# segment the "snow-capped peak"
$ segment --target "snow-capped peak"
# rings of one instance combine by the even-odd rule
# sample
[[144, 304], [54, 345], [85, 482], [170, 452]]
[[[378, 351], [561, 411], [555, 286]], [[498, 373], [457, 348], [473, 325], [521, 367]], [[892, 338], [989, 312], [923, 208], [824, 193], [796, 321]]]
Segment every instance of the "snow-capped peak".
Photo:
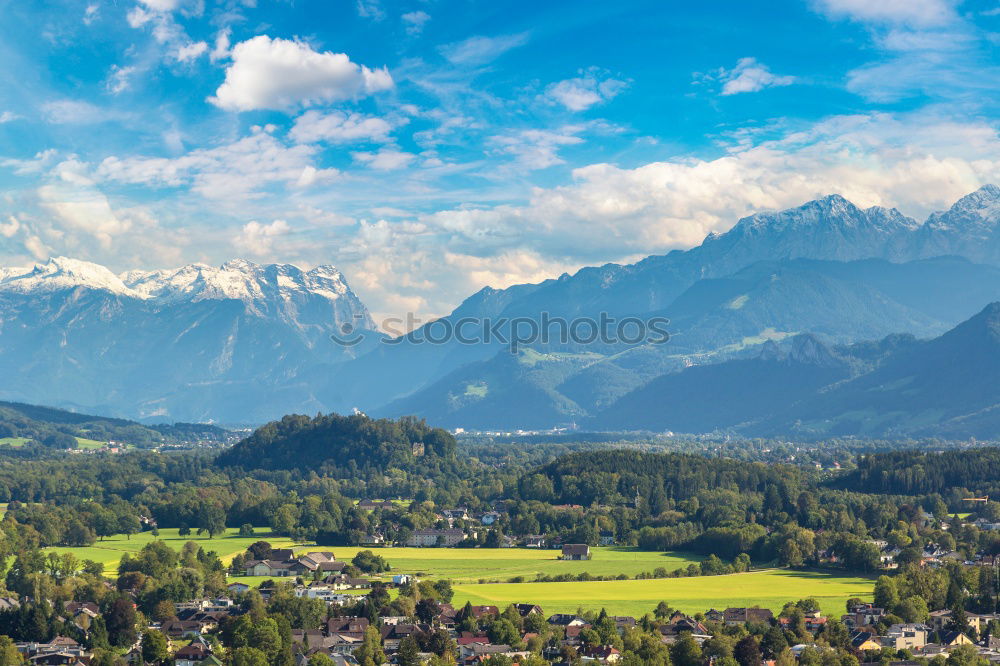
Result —
[[928, 219], [926, 225], [931, 229], [943, 231], [951, 230], [966, 229], [973, 231], [987, 232], [1000, 225], [1000, 188], [992, 184], [988, 184], [961, 198], [946, 211], [933, 213]]
[[0, 272], [0, 290], [24, 293], [31, 292], [48, 292], [83, 287], [131, 296], [135, 295], [121, 279], [105, 267], [98, 264], [65, 257], [55, 257], [44, 263], [28, 268], [8, 268]]

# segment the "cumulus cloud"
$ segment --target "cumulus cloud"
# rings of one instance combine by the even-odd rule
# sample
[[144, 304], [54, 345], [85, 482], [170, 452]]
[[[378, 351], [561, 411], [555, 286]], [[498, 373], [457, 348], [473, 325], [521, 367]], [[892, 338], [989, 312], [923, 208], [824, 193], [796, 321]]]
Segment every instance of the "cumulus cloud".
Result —
[[345, 53], [317, 52], [305, 43], [261, 35], [235, 45], [232, 50], [232, 62], [227, 68], [224, 82], [209, 101], [225, 110], [246, 111], [264, 109], [287, 110], [323, 102], [327, 103], [354, 99], [390, 89], [393, 85], [392, 78], [386, 68], [373, 69], [354, 63]]
[[211, 199], [226, 199], [257, 196], [261, 188], [274, 184], [298, 187], [307, 186], [334, 176], [336, 172], [316, 168], [313, 159], [316, 149], [309, 145], [286, 146], [266, 131], [260, 130], [249, 136], [214, 148], [198, 149], [176, 158], [151, 157], [105, 158], [96, 170], [95, 177], [101, 180], [164, 187], [190, 186], [196, 193]]
[[369, 116], [357, 113], [333, 112], [325, 114], [312, 110], [306, 112], [297, 118], [289, 134], [292, 139], [299, 143], [314, 143], [320, 141], [336, 143], [344, 143], [368, 141], [373, 142], [388, 141], [392, 127], [386, 120], [373, 116]]
[[250, 254], [257, 256], [264, 256], [270, 254], [277, 238], [287, 235], [291, 230], [290, 225], [284, 220], [279, 219], [267, 224], [262, 224], [256, 221], [251, 221], [244, 225], [238, 235], [233, 239], [235, 245]]
[[388, 171], [402, 169], [409, 165], [417, 156], [411, 153], [405, 152], [393, 147], [384, 147], [376, 152], [363, 151], [353, 152], [352, 156], [357, 162], [362, 163], [373, 169]]
[[792, 76], [779, 76], [772, 73], [766, 65], [758, 62], [755, 58], [748, 57], [740, 59], [735, 67], [730, 70], [723, 69], [719, 71], [719, 78], [724, 82], [720, 93], [725, 96], [743, 93], [757, 92], [766, 88], [792, 85], [796, 79]]
[[481, 36], [473, 36], [461, 41], [441, 46], [439, 50], [443, 56], [453, 64], [465, 66], [479, 66], [492, 61], [511, 49], [524, 45], [528, 40], [528, 32], [493, 37]]
[[580, 77], [568, 79], [549, 85], [546, 89], [546, 95], [550, 98], [572, 111], [583, 111], [595, 105], [609, 100], [616, 96], [628, 86], [627, 82], [609, 77], [596, 68], [580, 72]]
[[583, 143], [583, 139], [576, 135], [583, 128], [574, 126], [553, 130], [530, 129], [493, 137], [493, 141], [499, 146], [502, 153], [513, 155], [520, 166], [534, 170], [541, 169], [564, 163], [563, 159], [559, 157], [558, 152], [561, 147]]
[[941, 25], [954, 19], [956, 15], [954, 3], [948, 0], [814, 0], [814, 4], [817, 9], [828, 16], [839, 18], [850, 18], [858, 21], [884, 23], [896, 23], [923, 26]]
[[431, 16], [427, 13], [421, 10], [411, 11], [413, 12], [404, 13], [401, 17], [407, 33], [411, 35], [416, 35], [421, 33], [426, 23], [430, 20]]

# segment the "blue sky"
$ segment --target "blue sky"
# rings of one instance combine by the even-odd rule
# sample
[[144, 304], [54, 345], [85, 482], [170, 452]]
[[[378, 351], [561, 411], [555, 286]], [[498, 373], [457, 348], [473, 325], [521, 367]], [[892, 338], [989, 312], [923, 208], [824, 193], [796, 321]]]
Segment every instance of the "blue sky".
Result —
[[18, 266], [59, 254], [95, 261], [117, 270], [176, 266], [195, 261], [217, 264], [235, 256], [303, 265], [336, 264], [376, 314], [442, 314], [478, 288], [538, 280], [590, 264], [630, 260], [696, 244], [710, 231], [723, 231], [749, 211], [790, 206], [836, 191], [862, 205], [892, 205], [919, 219], [980, 185], [1000, 180], [997, 104], [1000, 4], [994, 0], [771, 0], [767, 2], [518, 2], [462, 0], [112, 0], [0, 2], [0, 261]]

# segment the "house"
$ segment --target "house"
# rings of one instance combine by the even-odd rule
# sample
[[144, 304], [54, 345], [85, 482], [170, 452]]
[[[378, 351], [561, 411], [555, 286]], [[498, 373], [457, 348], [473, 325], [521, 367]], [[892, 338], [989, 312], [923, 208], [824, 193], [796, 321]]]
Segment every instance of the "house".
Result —
[[240, 582], [234, 582], [227, 585], [227, 589], [230, 594], [236, 595], [244, 593], [250, 590], [250, 586], [244, 583]]
[[325, 583], [335, 590], [358, 589], [366, 589], [371, 588], [372, 584], [370, 580], [358, 578], [354, 578], [345, 574], [335, 574], [323, 579]]
[[853, 633], [850, 638], [851, 645], [854, 649], [859, 651], [876, 650], [881, 650], [881, 644], [875, 634], [871, 632], [859, 631]]
[[599, 539], [599, 544], [602, 546], [609, 546], [614, 545], [616, 541], [614, 533], [610, 532], [601, 532]]
[[343, 634], [356, 635], [361, 638], [369, 625], [369, 619], [365, 617], [339, 617], [337, 618], [330, 618], [327, 622], [325, 629], [327, 635]]
[[552, 625], [567, 627], [568, 626], [584, 626], [588, 625], [588, 622], [579, 616], [570, 614], [554, 614], [547, 619], [548, 623]]
[[407, 585], [415, 580], [412, 575], [406, 574], [395, 574], [392, 578], [392, 583], [398, 586], [403, 585]]
[[773, 614], [769, 609], [753, 608], [727, 608], [723, 613], [723, 620], [727, 626], [741, 625], [748, 622], [771, 623], [773, 619]]
[[393, 508], [394, 504], [391, 500], [365, 499], [358, 502], [358, 508], [362, 510], [369, 510]]
[[893, 624], [888, 630], [882, 641], [883, 647], [890, 647], [897, 650], [913, 650], [923, 648], [927, 643], [927, 639], [931, 630], [927, 625], [919, 624]]
[[484, 512], [480, 517], [481, 524], [488, 526], [493, 524], [499, 519], [501, 514], [495, 511]]
[[204, 632], [213, 630], [218, 626], [217, 622], [205, 620], [168, 620], [162, 624], [161, 631], [169, 637], [173, 639], [182, 638], [197, 638]]
[[713, 622], [724, 622], [724, 612], [713, 608], [708, 611], [704, 614], [706, 620]]
[[415, 530], [407, 539], [406, 544], [411, 547], [429, 547], [440, 546], [449, 547], [457, 544], [465, 539], [465, 534], [462, 529], [452, 528], [447, 529], [427, 529]]
[[213, 655], [209, 646], [203, 641], [196, 640], [186, 646], [181, 648], [174, 654], [175, 666], [198, 666]]
[[612, 646], [594, 646], [584, 648], [581, 652], [581, 658], [583, 662], [592, 661], [596, 661], [608, 664], [614, 664], [619, 662], [622, 657], [621, 652]]
[[515, 608], [522, 617], [526, 617], [533, 614], [543, 614], [542, 608], [538, 605], [521, 603], [515, 605]]
[[526, 537], [524, 547], [531, 548], [536, 548], [541, 549], [546, 547], [547, 543], [546, 538], [542, 535], [533, 535]]
[[562, 546], [561, 560], [591, 560], [590, 546], [586, 544], [566, 544]]
[[937, 636], [939, 644], [949, 647], [956, 647], [962, 645], [972, 645], [973, 641], [968, 636], [961, 632], [957, 631], [945, 631], [941, 632], [938, 632]]
[[347, 566], [345, 562], [340, 562], [335, 559], [334, 553], [326, 551], [306, 553], [296, 558], [290, 549], [273, 550], [270, 558], [262, 560], [248, 560], [245, 564], [245, 576], [285, 577], [316, 573], [339, 573]]
[[474, 618], [479, 619], [486, 616], [498, 616], [500, 612], [497, 606], [491, 605], [482, 605], [478, 606], [471, 606], [471, 611]]
[[411, 636], [416, 637], [422, 634], [431, 634], [432, 630], [429, 625], [423, 624], [399, 623], [397, 624], [383, 625], [380, 629], [385, 649], [389, 651], [394, 651], [399, 649], [399, 645], [402, 640]]
[[468, 509], [464, 508], [458, 508], [454, 509], [444, 509], [441, 513], [444, 519], [451, 521], [452, 520], [465, 520], [469, 519]]

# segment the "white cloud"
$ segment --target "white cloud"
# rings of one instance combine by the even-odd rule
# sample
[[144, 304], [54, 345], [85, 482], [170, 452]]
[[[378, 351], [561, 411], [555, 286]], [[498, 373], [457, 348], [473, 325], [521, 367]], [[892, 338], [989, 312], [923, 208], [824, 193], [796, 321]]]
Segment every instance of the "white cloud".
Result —
[[213, 48], [210, 54], [210, 61], [216, 62], [230, 57], [230, 40], [231, 32], [229, 28], [224, 28], [217, 33]]
[[565, 80], [549, 85], [546, 89], [546, 95], [571, 111], [583, 111], [596, 104], [608, 101], [617, 95], [628, 86], [627, 82], [609, 77], [596, 68], [579, 72], [581, 76]]
[[20, 116], [11, 111], [4, 111], [0, 113], [0, 124], [11, 122], [15, 120], [20, 119]]
[[523, 167], [534, 170], [547, 168], [565, 162], [557, 155], [560, 147], [582, 143], [583, 139], [575, 135], [584, 128], [575, 126], [561, 128], [559, 131], [531, 129], [493, 137], [493, 141], [501, 147], [501, 152], [515, 156], [518, 164]]
[[298, 143], [314, 143], [320, 141], [326, 141], [334, 143], [343, 143], [367, 141], [382, 142], [389, 140], [389, 134], [393, 127], [384, 119], [357, 113], [333, 112], [325, 114], [312, 110], [306, 112], [297, 118], [288, 135]]
[[461, 41], [441, 46], [439, 50], [445, 58], [454, 64], [466, 66], [476, 66], [485, 64], [494, 60], [507, 51], [525, 44], [528, 40], [528, 32], [493, 37], [481, 36], [474, 36]]
[[390, 171], [404, 168], [410, 164], [417, 156], [411, 153], [401, 151], [396, 148], [388, 147], [384, 147], [376, 152], [370, 152], [364, 151], [352, 152], [352, 157], [358, 162], [365, 164], [372, 169]]
[[392, 78], [385, 68], [373, 69], [353, 63], [345, 53], [317, 52], [305, 43], [261, 35], [235, 45], [232, 51], [233, 62], [227, 69], [224, 82], [209, 101], [223, 109], [241, 111], [264, 109], [287, 110], [323, 102], [334, 102], [357, 98], [389, 89], [393, 86]]
[[792, 76], [779, 76], [774, 74], [764, 65], [753, 58], [747, 57], [739, 60], [734, 68], [730, 70], [720, 70], [720, 79], [724, 82], [720, 93], [725, 96], [743, 93], [757, 92], [765, 88], [791, 85], [796, 79]]
[[64, 99], [44, 103], [41, 108], [43, 114], [48, 122], [56, 124], [82, 125], [103, 123], [122, 118], [121, 114], [110, 112], [86, 101]]
[[129, 88], [130, 84], [130, 78], [135, 72], [137, 68], [134, 66], [126, 66], [112, 65], [106, 84], [107, 89], [113, 94], [117, 95]]
[[10, 239], [21, 229], [20, 221], [13, 215], [8, 215], [8, 218], [6, 222], [0, 222], [0, 236]]
[[829, 16], [837, 18], [849, 18], [863, 22], [896, 23], [918, 26], [930, 26], [948, 23], [956, 17], [954, 3], [947, 0], [814, 0], [814, 4], [818, 10]]
[[27, 175], [40, 173], [51, 166], [57, 156], [57, 151], [54, 149], [48, 149], [37, 153], [30, 159], [16, 159], [12, 158], [0, 159], [0, 166], [13, 169], [14, 173], [18, 175]]
[[151, 10], [158, 12], [168, 12], [173, 11], [179, 8], [181, 4], [181, 0], [140, 0], [141, 3]]
[[303, 145], [288, 147], [265, 131], [257, 131], [252, 135], [231, 143], [212, 148], [195, 150], [175, 158], [150, 157], [106, 158], [97, 168], [95, 175], [99, 180], [164, 187], [190, 186], [193, 191], [207, 198], [219, 200], [258, 196], [261, 189], [271, 185], [300, 187], [325, 180], [336, 174], [329, 170], [317, 169], [313, 161], [316, 150], [313, 146]]
[[379, 21], [383, 19], [385, 14], [381, 7], [379, 0], [357, 0], [356, 4], [358, 15], [364, 18], [369, 18], [375, 21]]
[[96, 19], [99, 13], [100, 6], [96, 3], [92, 3], [87, 5], [84, 12], [83, 23], [88, 26], [92, 24]]
[[208, 43], [202, 41], [180, 44], [176, 49], [172, 51], [170, 55], [178, 62], [185, 63], [192, 61], [209, 51]]
[[249, 253], [256, 256], [263, 256], [271, 253], [276, 239], [291, 233], [291, 227], [286, 221], [278, 219], [268, 224], [262, 224], [256, 221], [250, 221], [242, 227], [241, 231], [233, 240], [236, 246]]
[[408, 13], [404, 13], [401, 18], [405, 25], [406, 32], [411, 35], [416, 35], [421, 33], [426, 23], [430, 20], [431, 16], [427, 13], [421, 10], [417, 10]]

